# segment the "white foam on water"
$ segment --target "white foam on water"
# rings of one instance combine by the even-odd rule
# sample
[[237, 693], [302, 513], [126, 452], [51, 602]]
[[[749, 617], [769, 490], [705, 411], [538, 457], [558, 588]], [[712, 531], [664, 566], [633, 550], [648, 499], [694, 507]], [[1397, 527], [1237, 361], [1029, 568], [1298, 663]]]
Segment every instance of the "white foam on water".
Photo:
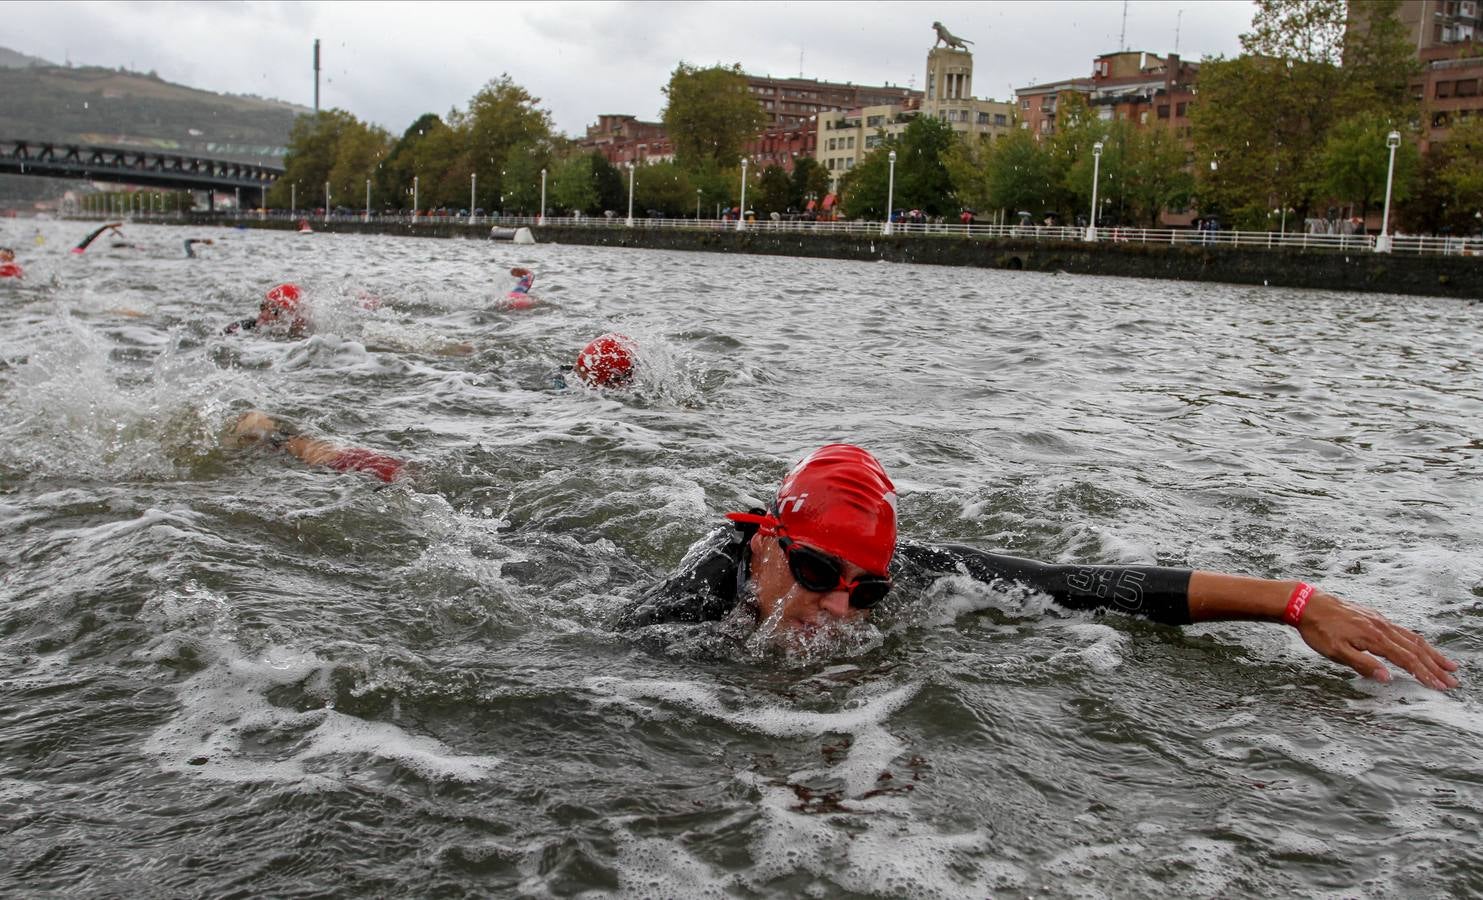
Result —
[[752, 844], [753, 867], [741, 877], [756, 890], [765, 890], [769, 883], [804, 871], [818, 880], [808, 891], [812, 896], [830, 897], [843, 890], [870, 895], [937, 898], [989, 895], [1023, 885], [1027, 874], [1015, 864], [982, 858], [993, 842], [983, 831], [941, 833], [929, 823], [914, 819], [903, 798], [885, 796], [845, 802], [843, 812], [823, 814], [799, 812], [797, 794], [789, 787], [769, 784], [751, 774], [741, 778], [760, 792], [761, 821]]
[[[720, 872], [684, 849], [680, 844], [670, 840], [638, 836], [621, 827], [613, 834], [618, 851], [615, 857], [619, 878], [618, 897], [671, 898], [725, 897], [732, 895], [737, 879], [734, 874]], [[529, 878], [521, 887], [521, 893], [527, 896], [538, 895], [542, 882]]]
[[1093, 672], [1099, 674], [1109, 674], [1123, 665], [1121, 649], [1127, 642], [1129, 636], [1106, 625], [1089, 622], [1066, 622], [1063, 627], [1066, 633], [1085, 642], [1082, 646], [1057, 652], [1051, 659], [1056, 660], [1073, 659]]
[[[366, 721], [325, 707], [301, 712], [276, 706], [265, 696], [270, 688], [304, 682], [323, 682], [330, 667], [314, 653], [275, 645], [254, 656], [241, 655], [232, 644], [212, 641], [203, 645], [217, 655], [208, 667], [179, 686], [180, 711], [146, 738], [145, 749], [167, 771], [226, 782], [288, 782], [324, 787], [358, 776], [365, 765], [354, 758], [368, 756], [401, 764], [430, 780], [478, 781], [489, 777], [504, 764], [495, 756], [458, 754], [434, 738], [412, 734], [390, 723]], [[167, 652], [171, 641], [161, 641], [160, 652]]]
[[178, 352], [172, 339], [145, 370], [121, 371], [106, 339], [65, 313], [58, 313], [42, 343], [11, 374], [14, 383], [5, 400], [11, 413], [0, 425], [4, 432], [0, 454], [25, 468], [56, 474], [126, 478], [144, 476], [170, 476], [218, 448], [220, 430], [231, 413], [232, 402], [253, 394], [252, 377], [218, 368], [208, 361]]
[[1346, 779], [1357, 779], [1374, 769], [1376, 763], [1371, 755], [1348, 744], [1346, 736], [1336, 731], [1321, 719], [1313, 719], [1303, 733], [1303, 743], [1281, 735], [1244, 730], [1237, 735], [1208, 738], [1200, 745], [1213, 756], [1234, 761], [1245, 760], [1258, 750], [1263, 749], [1284, 757], [1303, 767]]

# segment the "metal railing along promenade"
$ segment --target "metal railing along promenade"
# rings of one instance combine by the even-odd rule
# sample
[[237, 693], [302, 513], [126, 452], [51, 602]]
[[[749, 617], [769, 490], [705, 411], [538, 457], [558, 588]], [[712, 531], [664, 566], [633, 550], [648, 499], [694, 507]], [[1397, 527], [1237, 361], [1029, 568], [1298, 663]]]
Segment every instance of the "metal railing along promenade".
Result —
[[[878, 221], [760, 220], [741, 223], [734, 220], [681, 218], [635, 218], [630, 226], [624, 217], [569, 217], [424, 215], [290, 212], [281, 210], [217, 214], [220, 221], [308, 221], [311, 226], [322, 223], [369, 223], [411, 226], [462, 226], [470, 228], [525, 227], [707, 231], [741, 231], [765, 234], [786, 233], [880, 237], [887, 235], [885, 224]], [[1097, 243], [1319, 250], [1343, 252], [1375, 252], [1375, 235], [1294, 232], [1100, 227], [1094, 231]], [[1089, 233], [1085, 227], [898, 222], [890, 224], [890, 235], [932, 238], [1012, 239], [1018, 241], [1087, 242]], [[1393, 235], [1392, 252], [1401, 254], [1483, 256], [1483, 237], [1448, 237]], [[142, 222], [180, 222], [194, 215], [186, 213], [137, 212], [124, 218]], [[79, 212], [73, 218], [103, 219], [108, 217]]]

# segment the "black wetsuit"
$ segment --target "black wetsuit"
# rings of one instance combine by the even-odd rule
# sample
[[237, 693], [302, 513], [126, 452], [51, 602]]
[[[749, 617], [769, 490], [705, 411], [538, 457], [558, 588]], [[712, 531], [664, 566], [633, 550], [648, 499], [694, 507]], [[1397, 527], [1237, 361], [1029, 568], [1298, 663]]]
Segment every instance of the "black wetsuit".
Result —
[[[1057, 604], [1074, 609], [1114, 609], [1169, 624], [1189, 624], [1188, 586], [1192, 570], [1145, 566], [1095, 565], [1058, 565], [987, 552], [959, 544], [931, 545], [899, 540], [890, 570], [898, 590], [924, 586], [940, 576], [965, 575], [979, 582], [1022, 586], [1047, 595]], [[689, 548], [679, 571], [643, 593], [619, 616], [618, 627], [629, 628], [666, 623], [695, 623], [721, 620], [734, 609], [749, 578], [748, 538], [752, 530], [723, 525]]]
[[188, 258], [196, 258], [193, 246], [197, 244], [212, 244], [211, 240], [207, 239], [185, 239], [183, 243], [185, 251]]
[[235, 322], [230, 324], [223, 329], [223, 334], [232, 334], [240, 331], [251, 330], [255, 329], [258, 325], [258, 319], [254, 317]]

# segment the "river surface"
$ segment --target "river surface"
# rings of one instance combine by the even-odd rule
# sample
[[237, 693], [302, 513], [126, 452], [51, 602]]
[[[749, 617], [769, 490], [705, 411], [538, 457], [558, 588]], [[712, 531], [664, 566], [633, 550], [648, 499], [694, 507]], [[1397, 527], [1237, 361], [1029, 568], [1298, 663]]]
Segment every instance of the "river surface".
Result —
[[[0, 290], [0, 894], [81, 896], [1198, 897], [1462, 896], [1483, 894], [1483, 397], [1478, 350], [1483, 307], [1452, 300], [775, 257], [128, 225], [128, 247], [66, 253], [90, 224], [0, 220], [29, 278]], [[1409, 679], [1370, 683], [1315, 655], [1285, 626], [1237, 623], [1176, 629], [1125, 617], [1060, 611], [1040, 598], [951, 578], [891, 601], [858, 641], [792, 656], [704, 625], [618, 634], [609, 623], [628, 598], [670, 570], [723, 513], [755, 505], [806, 451], [838, 439], [872, 448], [899, 486], [902, 533], [1055, 561], [1150, 563], [1309, 579], [1421, 632], [1462, 663], [1461, 688], [1443, 695]], [[389, 485], [221, 440], [238, 415], [255, 407], [324, 438], [409, 458], [409, 475]], [[562, 387], [554, 373], [590, 338], [616, 329], [640, 343], [640, 379], [626, 392]], [[307, 338], [220, 334], [283, 279], [304, 286], [314, 330]], [[536, 309], [498, 312], [515, 264], [536, 269]], [[217, 239], [192, 260], [180, 248], [189, 235]]]

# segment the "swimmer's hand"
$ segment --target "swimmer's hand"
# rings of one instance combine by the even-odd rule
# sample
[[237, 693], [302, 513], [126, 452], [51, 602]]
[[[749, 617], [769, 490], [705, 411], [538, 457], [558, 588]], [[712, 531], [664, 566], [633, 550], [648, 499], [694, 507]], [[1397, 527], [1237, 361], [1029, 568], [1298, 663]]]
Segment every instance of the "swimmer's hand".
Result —
[[253, 444], [266, 439], [277, 431], [277, 423], [267, 415], [257, 410], [246, 412], [240, 417], [233, 430], [233, 435], [239, 445]]
[[1410, 672], [1420, 683], [1439, 690], [1454, 688], [1460, 683], [1452, 674], [1459, 665], [1445, 656], [1418, 634], [1393, 623], [1374, 610], [1345, 601], [1320, 589], [1316, 591], [1304, 610], [1299, 625], [1299, 632], [1304, 641], [1318, 653], [1377, 681], [1389, 682], [1393, 676], [1378, 656]]

